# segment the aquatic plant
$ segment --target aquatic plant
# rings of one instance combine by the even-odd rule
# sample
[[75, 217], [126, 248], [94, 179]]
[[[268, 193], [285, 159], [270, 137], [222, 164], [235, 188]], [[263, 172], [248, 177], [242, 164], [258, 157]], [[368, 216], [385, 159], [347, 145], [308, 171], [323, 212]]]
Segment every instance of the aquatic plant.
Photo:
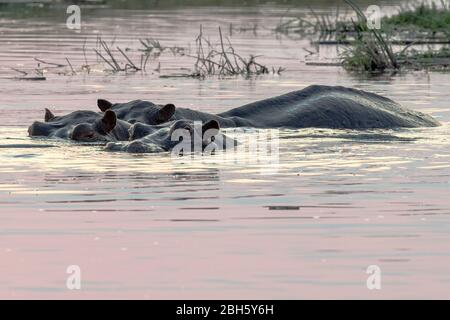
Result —
[[367, 26], [367, 18], [362, 10], [351, 0], [345, 0], [350, 5], [357, 15], [357, 22], [354, 23], [356, 32], [355, 43], [347, 48], [341, 55], [342, 62], [345, 68], [355, 69], [373, 72], [376, 71], [383, 71], [386, 69], [399, 69], [399, 64], [387, 37], [379, 30], [375, 29], [369, 29]]
[[[369, 30], [366, 26], [367, 19], [364, 14], [352, 0], [345, 0], [357, 14], [359, 22], [356, 31], [355, 40], [342, 52], [340, 57], [344, 66], [348, 69], [372, 72], [382, 72], [387, 69], [392, 70], [396, 70], [401, 68], [426, 69], [448, 69], [450, 62], [450, 50], [445, 46], [437, 50], [433, 49], [429, 47], [425, 50], [418, 50], [410, 47], [418, 43], [422, 43], [422, 41], [391, 41], [387, 33], [380, 30], [374, 29]], [[405, 46], [396, 52], [392, 49], [392, 43], [401, 44]], [[432, 12], [439, 10], [434, 6], [429, 7], [423, 7], [417, 10], [432, 10]], [[447, 9], [439, 9], [444, 10], [450, 11]]]
[[[115, 53], [106, 42], [99, 36], [98, 41], [100, 47], [92, 50], [110, 67], [112, 72], [119, 72], [123, 71], [127, 72], [130, 71], [134, 72], [144, 70], [148, 61], [148, 56], [144, 55], [146, 54], [141, 55], [140, 63], [138, 67], [121, 48], [117, 46]], [[123, 57], [120, 59], [118, 52]]]
[[[195, 58], [194, 71], [191, 76], [197, 77], [214, 76], [229, 76], [242, 75], [246, 76], [266, 74], [271, 73], [268, 67], [256, 61], [259, 56], [251, 55], [246, 59], [236, 52], [229, 39], [227, 39], [227, 43], [225, 43], [220, 26], [219, 29], [219, 42], [215, 45], [204, 36], [202, 26], [200, 26], [200, 31], [195, 41], [196, 45], [196, 55], [191, 57]], [[272, 72], [280, 74], [283, 70], [283, 68], [272, 68]]]

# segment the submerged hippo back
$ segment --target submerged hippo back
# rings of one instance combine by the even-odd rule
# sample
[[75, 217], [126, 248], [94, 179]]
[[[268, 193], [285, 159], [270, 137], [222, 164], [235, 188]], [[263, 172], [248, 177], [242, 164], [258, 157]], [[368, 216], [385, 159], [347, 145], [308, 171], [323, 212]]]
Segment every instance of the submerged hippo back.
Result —
[[252, 103], [220, 114], [224, 117], [232, 117], [251, 122], [253, 126], [262, 128], [273, 127], [300, 128], [314, 127], [323, 128], [336, 128], [357, 129], [380, 128], [413, 127], [430, 127], [440, 125], [437, 121], [425, 114], [404, 108], [395, 102], [379, 95], [359, 90], [342, 87], [318, 86], [314, 85], [307, 88], [280, 96]]

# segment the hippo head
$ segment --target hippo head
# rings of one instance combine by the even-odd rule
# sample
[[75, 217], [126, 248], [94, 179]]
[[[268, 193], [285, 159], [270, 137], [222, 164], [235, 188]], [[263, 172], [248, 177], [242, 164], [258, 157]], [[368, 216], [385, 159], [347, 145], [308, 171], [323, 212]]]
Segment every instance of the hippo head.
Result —
[[115, 103], [115, 104], [103, 99], [99, 99], [97, 102], [99, 109], [103, 112], [110, 110], [114, 111], [119, 119], [126, 121], [132, 124], [139, 122], [150, 125], [156, 125], [168, 122], [171, 119], [175, 112], [176, 108], [173, 104], [159, 105], [147, 101], [137, 100], [126, 103]]
[[91, 123], [87, 122], [78, 124], [73, 128], [70, 134], [70, 139], [77, 141], [87, 142], [106, 141], [114, 140], [109, 136], [110, 132], [114, 129], [117, 123], [117, 119], [114, 112], [108, 110], [101, 119], [98, 119]]
[[116, 128], [117, 120], [115, 113], [112, 111], [108, 111], [103, 114], [90, 111], [76, 111], [64, 116], [56, 117], [50, 110], [46, 109], [44, 118], [45, 122], [36, 121], [28, 129], [29, 136], [36, 137], [36, 136], [45, 137], [68, 138], [76, 141], [87, 142], [103, 142], [117, 140], [111, 132]]
[[137, 122], [130, 127], [129, 132], [129, 139], [130, 141], [137, 140], [149, 135], [162, 129], [167, 128], [168, 124], [156, 125], [148, 125], [143, 123]]
[[170, 151], [176, 154], [181, 154], [190, 153], [198, 151], [211, 151], [225, 149], [228, 147], [237, 145], [236, 141], [220, 133], [220, 126], [218, 122], [214, 120], [209, 121], [203, 124], [200, 122], [196, 122], [189, 120], [179, 120], [157, 126], [151, 126], [139, 123], [134, 124], [130, 129], [130, 142], [126, 143], [108, 143], [106, 149], [110, 151], [124, 151], [132, 153], [147, 153], [166, 152]]

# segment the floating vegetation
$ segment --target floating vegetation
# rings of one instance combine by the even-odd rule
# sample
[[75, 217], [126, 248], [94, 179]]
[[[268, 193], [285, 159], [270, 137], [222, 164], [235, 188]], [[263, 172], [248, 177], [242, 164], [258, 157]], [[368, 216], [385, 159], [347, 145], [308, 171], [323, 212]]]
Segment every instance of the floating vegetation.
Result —
[[10, 69], [20, 74], [20, 76], [15, 77], [12, 79], [19, 80], [38, 81], [45, 81], [46, 79], [46, 77], [44, 76], [42, 71], [38, 69], [35, 70], [35, 73], [30, 75], [29, 72], [24, 71], [13, 67], [10, 67]]
[[[67, 56], [62, 63], [50, 62], [34, 58], [38, 65], [33, 72], [10, 68], [16, 72], [20, 73], [20, 76], [13, 79], [36, 80], [46, 80], [45, 73], [50, 73], [69, 76], [80, 74], [89, 74], [93, 72], [111, 74], [122, 73], [131, 74], [139, 72], [145, 73], [149, 62], [156, 60], [158, 66], [153, 69], [163, 77], [167, 78], [174, 77], [183, 77], [204, 78], [208, 76], [219, 76], [223, 77], [240, 75], [247, 76], [269, 74], [280, 74], [285, 70], [281, 67], [270, 69], [257, 61], [258, 56], [254, 55], [244, 57], [237, 53], [228, 38], [224, 38], [219, 27], [219, 41], [216, 45], [212, 43], [204, 36], [202, 26], [200, 32], [195, 41], [195, 48], [192, 49], [195, 53], [190, 52], [192, 47], [166, 46], [162, 45], [160, 41], [150, 38], [138, 39], [140, 47], [133, 49], [121, 47], [115, 44], [115, 38], [108, 42], [98, 36], [95, 47], [87, 48], [85, 40], [82, 48], [84, 63], [76, 65]], [[174, 57], [186, 57], [186, 66], [179, 69], [181, 73], [177, 74], [161, 74], [161, 64], [158, 60], [165, 52]], [[96, 62], [88, 61], [88, 52], [95, 53]], [[193, 67], [190, 61], [193, 57], [195, 61]], [[129, 54], [134, 51], [134, 55]]]
[[413, 48], [405, 51], [398, 55], [398, 59], [401, 65], [410, 68], [417, 70], [425, 69], [445, 71], [450, 70], [450, 48], [446, 47], [442, 47], [439, 49], [435, 49], [429, 48], [425, 51], [421, 50], [417, 50]]
[[122, 48], [115, 45], [115, 38], [109, 44], [98, 35], [95, 47], [91, 49], [95, 54], [97, 60], [93, 63], [88, 62], [86, 44], [85, 40], [82, 50], [83, 52], [84, 62], [81, 66], [77, 66], [70, 61], [68, 57], [64, 57], [65, 63], [49, 62], [39, 58], [33, 58], [37, 62], [37, 66], [33, 71], [34, 75], [31, 75], [31, 71], [26, 71], [15, 68], [10, 68], [22, 76], [14, 79], [27, 80], [46, 80], [45, 73], [51, 73], [61, 75], [71, 76], [79, 74], [89, 74], [94, 71], [105, 73], [117, 73], [121, 72], [128, 73], [135, 73], [139, 71], [145, 72], [148, 62], [152, 56], [151, 50], [140, 50], [139, 61], [135, 61], [126, 53], [131, 50], [128, 48]]
[[280, 74], [284, 69], [280, 67], [276, 69], [274, 67], [270, 70], [267, 66], [260, 64], [257, 60], [258, 56], [251, 55], [246, 59], [236, 52], [229, 39], [227, 38], [225, 43], [220, 26], [219, 28], [219, 41], [216, 45], [212, 43], [204, 36], [202, 27], [201, 25], [199, 34], [196, 40], [196, 56], [190, 56], [196, 59], [194, 66], [194, 73], [191, 75], [196, 77], [217, 76], [221, 76], [223, 77], [241, 75], [246, 76], [259, 75], [272, 73]]

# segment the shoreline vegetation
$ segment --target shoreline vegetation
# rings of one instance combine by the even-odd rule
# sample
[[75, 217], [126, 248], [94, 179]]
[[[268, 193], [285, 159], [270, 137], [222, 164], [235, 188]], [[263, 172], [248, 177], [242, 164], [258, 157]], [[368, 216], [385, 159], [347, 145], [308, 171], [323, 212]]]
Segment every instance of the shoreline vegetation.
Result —
[[[399, 7], [397, 12], [390, 16], [381, 17], [381, 31], [385, 33], [391, 33], [398, 36], [402, 36], [429, 39], [442, 39], [448, 42], [450, 34], [450, 2], [447, 0], [440, 0], [439, 7], [435, 2], [429, 3], [412, 1]], [[360, 20], [355, 21], [354, 18], [363, 7], [357, 5], [354, 1], [342, 0], [346, 5], [343, 11], [341, 6], [337, 6], [335, 12], [326, 14], [322, 13], [320, 14], [310, 7], [310, 14], [305, 17], [301, 16], [283, 17], [275, 29], [276, 32], [284, 34], [297, 34], [302, 36], [319, 35], [321, 41], [325, 41], [329, 37], [334, 37], [336, 42], [343, 41], [354, 36], [357, 31], [364, 28], [364, 22]]]
[[[374, 74], [404, 70], [450, 71], [450, 0], [440, 0], [439, 4], [433, 3], [409, 3], [400, 7], [397, 13], [390, 16], [381, 17], [380, 29], [372, 29], [368, 27], [368, 18], [363, 10], [351, 0], [344, 0], [346, 12], [342, 15], [339, 8], [332, 14], [316, 13], [311, 7], [309, 16], [282, 18], [277, 26], [272, 30], [275, 35], [297, 35], [311, 40], [314, 45], [330, 45], [337, 46], [338, 54], [336, 61], [331, 63], [321, 61], [315, 62], [307, 61], [306, 64], [320, 66], [341, 66], [351, 72]], [[204, 35], [202, 25], [192, 50], [190, 44], [185, 47], [165, 47], [156, 39], [138, 39], [140, 47], [136, 49], [124, 48], [115, 45], [115, 40], [107, 42], [98, 35], [95, 48], [86, 48], [86, 41], [83, 46], [84, 63], [80, 66], [76, 66], [66, 57], [63, 63], [50, 62], [34, 58], [38, 66], [32, 71], [25, 71], [12, 67], [10, 68], [21, 75], [15, 79], [30, 80], [45, 80], [45, 74], [51, 72], [62, 75], [90, 74], [92, 72], [102, 72], [107, 74], [147, 72], [149, 62], [154, 62], [158, 65], [151, 70], [163, 78], [176, 77], [188, 77], [201, 79], [212, 76], [225, 77], [241, 76], [248, 77], [270, 74], [280, 75], [285, 69], [281, 66], [266, 66], [258, 61], [260, 57], [254, 53], [244, 58], [233, 46], [230, 39], [234, 33], [251, 32], [256, 36], [259, 25], [249, 25], [237, 26], [230, 24], [228, 37], [224, 36], [219, 26], [217, 41], [213, 41]], [[164, 74], [159, 57], [165, 53], [175, 57], [191, 58], [186, 60], [188, 65], [175, 74]], [[100, 0], [82, 0], [77, 2], [83, 5], [90, 4], [112, 4], [116, 1]], [[89, 62], [87, 52], [95, 53], [95, 62]], [[66, 2], [62, 0], [55, 2], [60, 5]], [[25, 2], [47, 2], [23, 0]], [[308, 51], [312, 57], [316, 53]], [[214, 3], [222, 1], [209, 1]]]
[[435, 3], [428, 4], [422, 3], [408, 4], [401, 7], [398, 13], [388, 17], [382, 17], [380, 23], [381, 29], [369, 29], [367, 25], [367, 17], [360, 7], [350, 0], [344, 1], [352, 10], [353, 15], [344, 14], [342, 17], [338, 9], [334, 16], [327, 14], [319, 15], [311, 8], [312, 19], [297, 17], [282, 20], [274, 31], [286, 35], [297, 34], [303, 37], [314, 38], [313, 43], [317, 45], [328, 45], [345, 46], [344, 50], [338, 52], [338, 61], [331, 63], [308, 63], [312, 65], [324, 66], [335, 65], [341, 66], [350, 71], [377, 73], [388, 71], [397, 71], [401, 69], [412, 70], [420, 70], [445, 71], [450, 70], [450, 1], [440, 0], [440, 7]]

